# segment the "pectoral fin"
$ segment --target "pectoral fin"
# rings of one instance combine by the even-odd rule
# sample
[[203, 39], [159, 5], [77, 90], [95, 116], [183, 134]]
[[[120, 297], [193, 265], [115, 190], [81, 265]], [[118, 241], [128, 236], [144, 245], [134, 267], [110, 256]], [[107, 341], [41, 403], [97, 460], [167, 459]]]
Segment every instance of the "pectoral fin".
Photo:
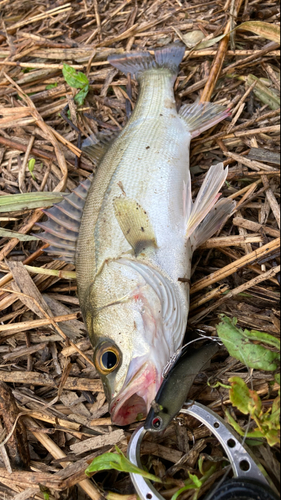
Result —
[[153, 228], [146, 212], [135, 200], [127, 198], [119, 197], [114, 199], [114, 208], [116, 217], [124, 236], [133, 249], [136, 255], [143, 251], [148, 247], [157, 247], [156, 239]]

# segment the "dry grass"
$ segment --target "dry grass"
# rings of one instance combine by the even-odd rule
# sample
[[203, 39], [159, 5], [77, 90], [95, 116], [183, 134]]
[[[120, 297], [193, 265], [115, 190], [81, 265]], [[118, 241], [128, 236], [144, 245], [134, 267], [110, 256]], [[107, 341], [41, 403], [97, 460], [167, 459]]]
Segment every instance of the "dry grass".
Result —
[[[39, 191], [70, 191], [93, 171], [93, 165], [80, 152], [81, 139], [93, 132], [116, 132], [128, 121], [126, 112], [137, 98], [137, 84], [120, 74], [107, 63], [107, 57], [111, 52], [154, 48], [178, 39], [178, 30], [183, 34], [200, 29], [205, 36], [216, 37], [246, 20], [262, 20], [275, 24], [279, 24], [279, 6], [275, 0], [221, 0], [202, 2], [195, 0], [84, 0], [65, 3], [58, 1], [0, 0], [0, 195]], [[92, 350], [81, 319], [75, 279], [68, 279], [75, 266], [44, 256], [42, 244], [3, 238], [0, 242], [0, 337], [1, 341], [0, 400], [1, 423], [6, 435], [15, 430], [1, 451], [0, 476], [0, 498], [20, 500], [43, 497], [44, 487], [52, 499], [105, 499], [92, 481], [85, 478], [84, 470], [93, 457], [109, 450], [116, 444], [125, 452], [129, 437], [137, 423], [122, 430], [111, 426], [102, 386], [92, 362]], [[280, 226], [279, 191], [280, 164], [279, 157], [279, 110], [271, 101], [280, 89], [279, 45], [246, 31], [237, 31], [218, 44], [206, 49], [187, 51], [175, 87], [178, 105], [200, 98], [223, 103], [231, 109], [231, 117], [192, 142], [191, 167], [194, 197], [210, 165], [222, 161], [229, 166], [229, 175], [222, 195], [237, 200], [237, 211], [217, 236], [205, 243], [194, 255], [188, 337], [192, 338], [198, 329], [209, 335], [215, 334], [219, 313], [238, 318], [240, 327], [261, 330], [278, 337], [280, 333], [279, 292], [280, 271], [278, 230]], [[196, 471], [198, 457], [205, 453], [205, 461], [216, 460], [218, 467], [207, 487], [219, 476], [223, 453], [207, 430], [198, 426], [192, 418], [185, 418], [181, 427], [173, 422], [161, 438], [147, 437], [142, 450], [146, 466], [161, 477], [168, 471], [171, 483], [168, 489], [162, 493], [167, 500], [182, 485], [188, 471]], [[196, 377], [190, 396], [213, 408], [222, 416], [229, 403], [227, 390], [207, 387], [207, 377], [226, 383], [229, 377], [236, 374], [248, 381], [248, 370], [224, 352], [204, 375]], [[62, 75], [63, 62], [87, 74], [90, 81], [90, 90], [84, 105], [78, 108], [73, 99], [77, 91], [67, 85]], [[41, 209], [1, 214], [1, 226], [25, 234], [35, 230], [34, 224], [42, 218]], [[277, 392], [272, 373], [254, 371], [252, 382], [267, 409]], [[95, 477], [101, 488], [123, 494], [133, 493], [133, 489], [127, 475], [110, 472]], [[273, 448], [263, 445], [254, 449], [274, 481], [278, 481], [278, 445]], [[59, 271], [53, 276], [29, 272], [22, 264]], [[250, 74], [261, 79], [271, 94], [261, 97]], [[32, 173], [28, 169], [29, 158], [36, 158], [35, 168]], [[238, 412], [236, 417], [242, 427], [247, 421]], [[184, 467], [173, 466], [185, 455]]]

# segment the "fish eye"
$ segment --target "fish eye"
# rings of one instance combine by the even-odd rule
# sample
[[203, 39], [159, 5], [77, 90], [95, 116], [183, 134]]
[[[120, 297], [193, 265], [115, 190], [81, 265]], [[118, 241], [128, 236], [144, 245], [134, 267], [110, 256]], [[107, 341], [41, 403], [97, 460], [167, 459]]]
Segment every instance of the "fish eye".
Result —
[[101, 358], [101, 363], [104, 368], [105, 369], [110, 370], [116, 366], [117, 362], [117, 356], [115, 353], [115, 352], [109, 350], [105, 352], [104, 353]]
[[152, 425], [153, 429], [158, 430], [159, 430], [162, 425], [163, 422], [161, 417], [157, 416], [159, 417], [155, 417], [152, 421]]
[[121, 356], [119, 351], [115, 344], [112, 344], [108, 342], [104, 342], [99, 346], [97, 347], [94, 356], [94, 360], [97, 370], [103, 374], [107, 374], [115, 370], [119, 365], [121, 360]]

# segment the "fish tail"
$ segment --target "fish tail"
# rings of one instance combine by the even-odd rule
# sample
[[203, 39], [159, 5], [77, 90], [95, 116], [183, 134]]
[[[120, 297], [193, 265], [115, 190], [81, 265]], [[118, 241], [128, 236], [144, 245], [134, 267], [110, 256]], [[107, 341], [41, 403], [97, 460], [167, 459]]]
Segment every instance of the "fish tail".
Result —
[[222, 105], [208, 102], [199, 103], [201, 102], [197, 101], [192, 104], [185, 104], [180, 108], [179, 113], [184, 120], [187, 126], [192, 138], [196, 137], [206, 130], [210, 128], [229, 116], [230, 114], [229, 110]]
[[[201, 245], [215, 233], [234, 210], [236, 203], [232, 200], [223, 198], [218, 202], [220, 195], [219, 191], [227, 178], [228, 168], [224, 169], [223, 162], [210, 167], [208, 171], [194, 203], [186, 207], [186, 238], [191, 238], [193, 250]], [[191, 199], [191, 184], [190, 179], [185, 188], [184, 199], [186, 200]]]
[[165, 68], [169, 69], [172, 75], [177, 75], [179, 69], [179, 65], [183, 58], [185, 50], [185, 47], [181, 44], [177, 44], [175, 43], [159, 49], [154, 49], [154, 56], [149, 52], [130, 52], [130, 53], [110, 55], [108, 59], [111, 65], [126, 74], [129, 73], [134, 74], [138, 78], [140, 74], [148, 70], [153, 69]]

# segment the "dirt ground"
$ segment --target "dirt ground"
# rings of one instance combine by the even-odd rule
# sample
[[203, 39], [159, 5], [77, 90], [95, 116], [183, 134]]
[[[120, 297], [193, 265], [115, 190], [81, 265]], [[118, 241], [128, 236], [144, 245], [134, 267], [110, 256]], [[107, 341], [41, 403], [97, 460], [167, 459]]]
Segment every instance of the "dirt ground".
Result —
[[[277, 1], [245, 0], [186, 1], [182, 0], [95, 0], [59, 1], [0, 0], [0, 217], [2, 233], [0, 243], [0, 441], [6, 440], [0, 449], [0, 499], [38, 499], [61, 500], [119, 498], [136, 499], [129, 475], [115, 470], [100, 472], [86, 479], [84, 471], [94, 457], [113, 450], [116, 443], [125, 454], [130, 436], [139, 424], [135, 423], [123, 428], [112, 426], [101, 382], [93, 363], [93, 351], [82, 321], [78, 299], [74, 265], [45, 255], [43, 243], [29, 236], [42, 230], [34, 224], [46, 218], [41, 209], [28, 205], [6, 209], [1, 206], [1, 198], [22, 193], [58, 192], [70, 192], [97, 168], [81, 150], [81, 141], [91, 134], [115, 134], [125, 125], [138, 94], [138, 82], [114, 69], [107, 61], [108, 54], [133, 50], [151, 50], [181, 39], [186, 45], [185, 56], [175, 83], [177, 107], [198, 99], [222, 103], [231, 110], [228, 118], [192, 141], [190, 159], [193, 194], [195, 198], [210, 165], [222, 162], [230, 168], [221, 194], [237, 201], [235, 211], [216, 235], [194, 253], [191, 283], [191, 303], [186, 336], [187, 341], [199, 335], [216, 336], [221, 314], [237, 319], [240, 328], [265, 332], [278, 339], [280, 335], [279, 287], [280, 279], [279, 237], [280, 219], [280, 101], [278, 96], [280, 89], [279, 44], [264, 33], [234, 28], [249, 20], [269, 23], [273, 32], [279, 27], [280, 9]], [[180, 415], [160, 436], [147, 436], [142, 445], [143, 465], [167, 482], [156, 487], [167, 500], [186, 484], [190, 473], [202, 477], [198, 464], [204, 462], [204, 471], [214, 468], [196, 497], [194, 488], [182, 494], [179, 500], [202, 497], [224, 473], [226, 458], [216, 439], [193, 418]], [[249, 369], [222, 349], [209, 368], [196, 377], [189, 396], [224, 416], [227, 408], [241, 429], [253, 429], [253, 421], [230, 404], [228, 389], [215, 383], [227, 384], [230, 377], [239, 376], [260, 396], [264, 411], [271, 408], [278, 391], [275, 372]], [[269, 446], [264, 439], [251, 448], [278, 488], [279, 482], [280, 445]], [[80, 91], [67, 83], [62, 72], [64, 63], [87, 76], [89, 82], [84, 102], [75, 97]], [[22, 233], [20, 241], [11, 231]], [[225, 38], [213, 39], [230, 32]]]

